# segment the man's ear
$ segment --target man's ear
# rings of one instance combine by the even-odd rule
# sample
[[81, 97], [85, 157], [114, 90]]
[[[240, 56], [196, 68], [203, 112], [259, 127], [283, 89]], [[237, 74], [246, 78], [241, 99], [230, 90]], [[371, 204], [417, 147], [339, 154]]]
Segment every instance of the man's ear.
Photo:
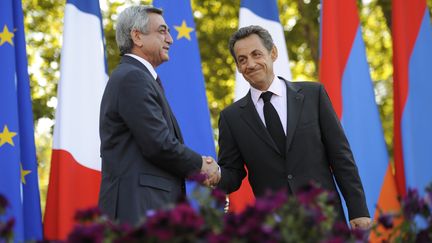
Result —
[[278, 56], [278, 51], [276, 45], [273, 45], [271, 52], [271, 57], [273, 62], [276, 61], [276, 60]]
[[130, 33], [132, 41], [133, 41], [134, 45], [139, 46], [137, 47], [142, 47], [142, 42], [140, 34], [141, 32], [137, 31], [139, 30], [132, 29]]

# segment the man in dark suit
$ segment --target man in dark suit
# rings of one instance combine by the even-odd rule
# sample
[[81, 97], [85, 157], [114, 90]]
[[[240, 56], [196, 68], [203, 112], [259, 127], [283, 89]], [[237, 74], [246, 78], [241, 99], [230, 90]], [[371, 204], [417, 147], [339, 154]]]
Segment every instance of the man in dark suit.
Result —
[[[246, 174], [244, 166], [248, 168], [248, 178], [255, 196], [263, 195], [267, 190], [278, 190], [285, 187], [290, 194], [313, 181], [328, 190], [337, 193], [334, 177], [345, 199], [349, 213], [350, 223], [353, 228], [368, 228], [371, 224], [361, 181], [346, 137], [325, 90], [321, 84], [313, 82], [290, 82], [274, 75], [273, 62], [278, 58], [277, 50], [269, 33], [260, 26], [248, 26], [240, 29], [232, 35], [229, 44], [230, 51], [236, 62], [238, 70], [251, 85], [250, 90], [246, 96], [223, 110], [220, 115], [219, 126], [219, 162], [222, 172], [218, 187], [229, 193], [237, 190]], [[341, 203], [336, 208], [340, 220], [345, 220]]]
[[219, 180], [218, 166], [212, 158], [201, 156], [184, 145], [181, 132], [164, 94], [163, 88], [155, 70], [156, 67], [169, 59], [168, 51], [173, 41], [167, 25], [163, 19], [161, 10], [150, 6], [134, 6], [126, 9], [119, 15], [116, 30], [116, 40], [122, 56], [121, 62], [112, 73], [107, 85], [102, 99], [100, 117], [100, 127], [102, 170], [102, 178], [99, 201], [100, 209], [112, 219], [125, 223], [135, 224], [144, 216], [148, 210], [160, 208], [174, 203], [185, 194], [185, 178], [193, 172], [205, 172], [209, 177], [206, 184], [213, 180]]

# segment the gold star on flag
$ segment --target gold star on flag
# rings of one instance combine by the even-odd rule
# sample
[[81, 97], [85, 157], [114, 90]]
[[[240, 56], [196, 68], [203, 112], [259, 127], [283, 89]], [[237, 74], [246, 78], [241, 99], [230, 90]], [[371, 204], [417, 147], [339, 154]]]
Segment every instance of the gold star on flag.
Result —
[[178, 33], [177, 38], [177, 40], [182, 38], [183, 37], [189, 40], [191, 40], [190, 33], [191, 32], [193, 31], [193, 28], [187, 26], [185, 20], [183, 20], [181, 26], [174, 26]]
[[25, 176], [26, 176], [31, 173], [31, 170], [24, 170], [21, 163], [20, 164], [21, 178], [21, 182], [24, 184], [26, 184]]
[[3, 31], [1, 32], [0, 33], [0, 46], [4, 44], [6, 42], [10, 43], [13, 47], [13, 43], [12, 38], [14, 37], [14, 33], [13, 32], [9, 32], [7, 25], [4, 25]]
[[13, 147], [14, 145], [12, 138], [18, 134], [14, 132], [10, 132], [7, 126], [8, 125], [5, 125], [3, 130], [4, 131], [0, 133], [0, 148], [3, 144], [7, 143], [11, 144]]

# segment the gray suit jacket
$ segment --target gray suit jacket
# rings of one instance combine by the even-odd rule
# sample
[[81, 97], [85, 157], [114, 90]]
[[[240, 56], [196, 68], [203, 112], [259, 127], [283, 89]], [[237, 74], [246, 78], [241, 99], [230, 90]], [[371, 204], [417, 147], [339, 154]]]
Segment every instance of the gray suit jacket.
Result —
[[112, 219], [132, 224], [137, 223], [145, 215], [147, 210], [159, 208], [175, 202], [185, 193], [184, 178], [191, 173], [200, 169], [202, 164], [201, 156], [184, 145], [179, 127], [161, 88], [144, 65], [137, 60], [129, 56], [124, 56], [118, 66], [113, 72], [108, 82], [102, 99], [100, 115], [100, 127], [102, 170], [102, 179], [99, 200], [99, 208]]
[[[355, 162], [347, 140], [329, 99], [322, 85], [314, 82], [289, 82], [285, 80], [287, 88], [287, 131], [285, 157], [280, 153], [263, 123], [260, 119], [249, 93], [243, 98], [223, 110], [220, 115], [219, 126], [219, 164], [222, 169], [222, 178], [218, 186], [229, 193], [235, 191], [240, 187], [242, 179], [246, 176], [245, 164], [249, 172], [248, 178], [254, 193], [257, 196], [263, 195], [267, 190], [278, 190], [286, 187], [290, 193], [295, 192], [312, 181], [337, 194], [334, 176], [347, 204], [350, 219], [363, 216], [369, 216], [363, 189]], [[339, 196], [336, 198], [339, 203], [336, 209], [342, 221], [344, 216]]]

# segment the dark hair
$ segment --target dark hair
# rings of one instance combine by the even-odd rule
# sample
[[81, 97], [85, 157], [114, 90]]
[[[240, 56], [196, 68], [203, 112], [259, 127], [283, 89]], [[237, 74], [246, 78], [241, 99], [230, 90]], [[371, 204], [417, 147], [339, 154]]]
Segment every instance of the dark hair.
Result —
[[256, 34], [261, 40], [265, 48], [269, 51], [271, 51], [274, 45], [273, 39], [268, 31], [260, 26], [254, 25], [249, 25], [251, 26], [243, 27], [241, 28], [231, 35], [229, 42], [229, 49], [231, 54], [234, 58], [237, 63], [237, 60], [234, 51], [234, 46], [237, 41], [245, 38], [253, 34]]

